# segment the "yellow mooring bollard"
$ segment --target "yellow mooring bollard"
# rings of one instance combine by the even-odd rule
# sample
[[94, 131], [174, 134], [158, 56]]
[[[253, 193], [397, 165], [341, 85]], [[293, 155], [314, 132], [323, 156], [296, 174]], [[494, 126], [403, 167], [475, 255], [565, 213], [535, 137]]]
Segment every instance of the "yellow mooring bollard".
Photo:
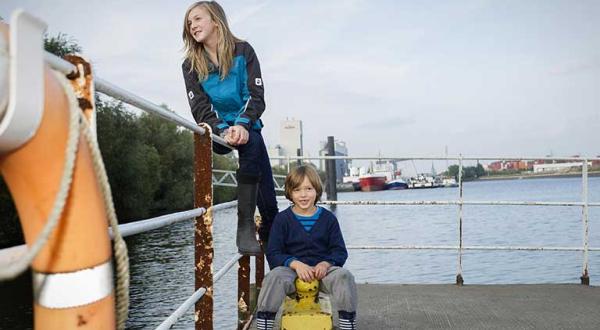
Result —
[[308, 283], [298, 278], [295, 281], [297, 299], [286, 298], [282, 315], [281, 330], [311, 330], [315, 329], [332, 330], [332, 321], [331, 308], [324, 308], [317, 301], [319, 290], [319, 280], [314, 280]]

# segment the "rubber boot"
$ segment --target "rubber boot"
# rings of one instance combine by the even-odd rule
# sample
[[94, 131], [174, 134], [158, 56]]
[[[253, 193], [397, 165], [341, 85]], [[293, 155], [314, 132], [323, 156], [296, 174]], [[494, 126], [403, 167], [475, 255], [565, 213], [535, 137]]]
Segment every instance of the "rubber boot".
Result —
[[238, 221], [236, 243], [240, 254], [247, 255], [258, 255], [262, 253], [260, 245], [256, 239], [256, 227], [254, 219], [254, 215], [256, 208], [258, 184], [258, 178], [238, 174], [238, 184], [237, 188], [238, 198]]

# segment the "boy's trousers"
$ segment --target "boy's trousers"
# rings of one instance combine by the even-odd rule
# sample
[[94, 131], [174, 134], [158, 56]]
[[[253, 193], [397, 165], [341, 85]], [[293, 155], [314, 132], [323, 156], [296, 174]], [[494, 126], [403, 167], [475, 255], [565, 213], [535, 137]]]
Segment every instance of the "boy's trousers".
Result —
[[[289, 267], [279, 266], [270, 271], [266, 276], [263, 281], [262, 287], [258, 298], [257, 307], [257, 312], [269, 312], [276, 313], [283, 302], [285, 296], [290, 295], [296, 291], [294, 282], [297, 276], [296, 272]], [[334, 306], [339, 310], [349, 312], [355, 312], [357, 307], [357, 293], [356, 286], [353, 275], [346, 269], [337, 266], [333, 266], [328, 269], [327, 274], [320, 282], [320, 291], [330, 295]]]

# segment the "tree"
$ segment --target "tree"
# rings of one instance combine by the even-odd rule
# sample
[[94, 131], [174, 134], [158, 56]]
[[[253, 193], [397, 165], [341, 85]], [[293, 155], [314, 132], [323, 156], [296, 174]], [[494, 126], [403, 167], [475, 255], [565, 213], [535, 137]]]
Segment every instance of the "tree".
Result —
[[45, 50], [57, 56], [62, 57], [69, 54], [76, 54], [81, 52], [82, 50], [81, 46], [77, 44], [76, 40], [63, 33], [59, 33], [56, 36], [50, 37], [46, 34], [44, 37], [44, 46]]
[[144, 129], [139, 122], [139, 118], [132, 113], [127, 111], [121, 102], [105, 101], [96, 96], [97, 124], [97, 134], [98, 142], [104, 161], [114, 199], [115, 209], [120, 222], [148, 217], [154, 204], [154, 195], [160, 184], [160, 158], [158, 150], [144, 140]]
[[459, 169], [459, 165], [451, 165], [448, 167], [447, 174], [447, 175], [453, 177], [457, 180], [458, 180]]
[[476, 173], [477, 177], [481, 177], [485, 175], [486, 174], [485, 170], [481, 164], [479, 163], [478, 162], [476, 169]]

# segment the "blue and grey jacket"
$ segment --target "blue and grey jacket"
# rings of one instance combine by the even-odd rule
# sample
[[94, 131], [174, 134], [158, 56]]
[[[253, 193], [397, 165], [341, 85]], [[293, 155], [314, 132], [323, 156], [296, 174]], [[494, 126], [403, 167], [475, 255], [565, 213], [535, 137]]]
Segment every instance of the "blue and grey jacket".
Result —
[[260, 130], [263, 126], [260, 117], [265, 110], [264, 91], [259, 62], [253, 49], [250, 44], [244, 41], [236, 42], [232, 66], [226, 78], [221, 80], [218, 68], [210, 68], [209, 75], [204, 81], [200, 81], [196, 72], [190, 70], [191, 66], [187, 58], [182, 65], [183, 74], [193, 117], [197, 123], [203, 122], [209, 124], [215, 134], [219, 134], [228, 127], [234, 125], [240, 125], [248, 129]]

